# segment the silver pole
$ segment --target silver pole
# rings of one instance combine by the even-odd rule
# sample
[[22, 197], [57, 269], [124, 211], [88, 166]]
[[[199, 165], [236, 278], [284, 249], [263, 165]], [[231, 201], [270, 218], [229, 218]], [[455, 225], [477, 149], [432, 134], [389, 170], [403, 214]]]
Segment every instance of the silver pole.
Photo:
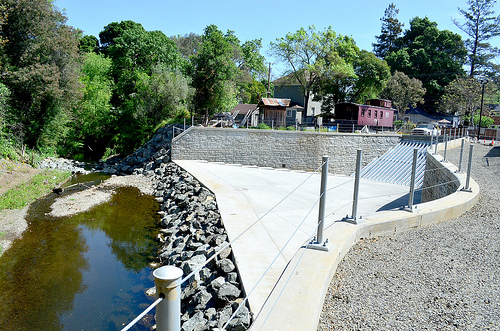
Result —
[[444, 138], [445, 142], [445, 147], [443, 161], [445, 161], [446, 163], [447, 159], [446, 161], [447, 155], [447, 151], [448, 137], [446, 134]]
[[469, 158], [467, 174], [466, 183], [464, 190], [465, 191], [471, 191], [470, 186], [470, 179], [472, 162], [473, 152], [473, 146], [471, 143], [470, 147]]
[[164, 296], [164, 300], [156, 307], [156, 330], [161, 331], [180, 331], [181, 327], [181, 286], [180, 282], [183, 272], [180, 268], [173, 266], [163, 266], [153, 271], [153, 275], [155, 279], [156, 290], [157, 296]]
[[355, 177], [354, 192], [353, 197], [352, 218], [355, 222], [357, 218], [357, 209], [359, 194], [359, 189], [361, 168], [362, 154], [362, 150], [357, 150], [356, 170]]
[[415, 186], [416, 169], [418, 156], [418, 150], [416, 147], [413, 152], [413, 156], [412, 171], [410, 189], [409, 197], [408, 210], [413, 211], [414, 196]]
[[433, 140], [434, 136], [435, 135], [431, 134], [431, 140], [430, 145], [431, 149], [432, 149], [434, 141]]
[[437, 149], [438, 150], [439, 137], [436, 133], [436, 138], [435, 145], [434, 154], [437, 154], [438, 153]]
[[186, 129], [186, 118], [184, 118], [184, 122], [183, 131], [187, 130]]
[[458, 171], [459, 173], [462, 172], [462, 167], [463, 155], [465, 139], [462, 138], [461, 145], [460, 155], [459, 162], [459, 166]]
[[321, 182], [320, 191], [319, 212], [318, 216], [317, 237], [317, 242], [320, 244], [324, 242], [323, 237], [323, 233], [325, 213], [326, 199], [326, 194], [328, 174], [328, 170], [329, 156], [322, 156], [322, 165]]

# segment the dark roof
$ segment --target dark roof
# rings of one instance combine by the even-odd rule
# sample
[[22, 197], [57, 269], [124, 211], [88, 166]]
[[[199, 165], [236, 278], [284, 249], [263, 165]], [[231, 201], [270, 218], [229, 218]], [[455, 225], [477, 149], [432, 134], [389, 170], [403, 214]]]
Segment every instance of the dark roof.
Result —
[[258, 105], [256, 104], [238, 104], [231, 110], [231, 114], [233, 114], [233, 115], [237, 112], [239, 113], [237, 114], [242, 114], [246, 115], [249, 112], [254, 110], [258, 108]]

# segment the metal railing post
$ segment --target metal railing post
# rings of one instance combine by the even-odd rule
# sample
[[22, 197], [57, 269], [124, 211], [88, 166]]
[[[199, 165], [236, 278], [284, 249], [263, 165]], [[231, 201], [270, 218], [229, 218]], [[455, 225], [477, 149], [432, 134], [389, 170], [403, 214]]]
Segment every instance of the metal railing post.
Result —
[[415, 183], [416, 171], [418, 156], [418, 150], [416, 147], [413, 152], [413, 160], [412, 167], [411, 182], [410, 187], [409, 198], [408, 207], [404, 209], [411, 212], [413, 212], [414, 208], [413, 206], [414, 202]]
[[465, 139], [462, 138], [461, 145], [460, 156], [459, 160], [459, 164], [458, 171], [459, 173], [462, 172], [462, 167], [463, 155]]
[[180, 268], [173, 266], [164, 266], [154, 270], [153, 275], [155, 279], [156, 291], [158, 297], [164, 296], [163, 301], [156, 307], [156, 331], [180, 331], [181, 327], [181, 289], [180, 282], [183, 272]]
[[472, 162], [473, 152], [473, 146], [472, 144], [470, 145], [469, 158], [467, 174], [466, 182], [465, 187], [465, 188], [461, 190], [465, 191], [472, 192], [472, 191], [470, 187], [470, 179]]
[[319, 250], [328, 251], [328, 240], [324, 241], [323, 238], [324, 221], [325, 215], [326, 200], [327, 182], [328, 176], [329, 156], [322, 156], [322, 163], [320, 193], [319, 209], [318, 218], [317, 230], [316, 241], [312, 242], [309, 246], [311, 249], [315, 249]]
[[317, 239], [318, 243], [323, 243], [323, 233], [325, 212], [326, 200], [326, 192], [328, 175], [328, 171], [329, 157], [327, 156], [322, 156], [322, 168], [321, 181], [320, 192], [319, 213], [318, 218]]
[[184, 131], [186, 130], [186, 118], [184, 118], [183, 132]]
[[435, 143], [434, 154], [437, 154], [438, 152], [438, 145], [439, 141], [439, 137], [436, 133], [436, 139]]
[[443, 161], [445, 162], [447, 161], [446, 157], [447, 159], [447, 149], [448, 141], [448, 137], [446, 134], [444, 138], [445, 142], [445, 147]]
[[356, 168], [355, 173], [354, 193], [353, 194], [352, 216], [344, 218], [343, 220], [352, 223], [357, 224], [357, 210], [359, 195], [359, 189], [361, 174], [362, 152], [362, 150], [357, 150]]

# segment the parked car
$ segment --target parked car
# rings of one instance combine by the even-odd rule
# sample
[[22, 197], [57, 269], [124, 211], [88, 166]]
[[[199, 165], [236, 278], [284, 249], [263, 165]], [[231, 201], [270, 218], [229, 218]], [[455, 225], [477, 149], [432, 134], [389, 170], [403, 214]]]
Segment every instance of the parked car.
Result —
[[413, 135], [428, 135], [439, 136], [441, 133], [440, 129], [433, 124], [427, 123], [422, 123], [412, 130], [411, 133]]

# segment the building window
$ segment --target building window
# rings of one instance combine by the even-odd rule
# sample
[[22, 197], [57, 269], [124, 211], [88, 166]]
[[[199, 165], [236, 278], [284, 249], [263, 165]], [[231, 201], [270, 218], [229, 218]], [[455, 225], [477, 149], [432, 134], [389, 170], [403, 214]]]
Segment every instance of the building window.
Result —
[[285, 116], [289, 117], [292, 117], [292, 110], [291, 109], [287, 109], [287, 115]]
[[377, 118], [378, 116], [378, 112], [376, 109], [374, 113], [374, 118]]
[[315, 116], [315, 107], [313, 107], [311, 108], [312, 112], [312, 116]]
[[364, 117], [365, 116], [365, 112], [364, 108], [361, 112], [361, 117]]
[[371, 110], [368, 110], [368, 117], [371, 117]]
[[380, 111], [380, 118], [383, 118], [383, 111]]

